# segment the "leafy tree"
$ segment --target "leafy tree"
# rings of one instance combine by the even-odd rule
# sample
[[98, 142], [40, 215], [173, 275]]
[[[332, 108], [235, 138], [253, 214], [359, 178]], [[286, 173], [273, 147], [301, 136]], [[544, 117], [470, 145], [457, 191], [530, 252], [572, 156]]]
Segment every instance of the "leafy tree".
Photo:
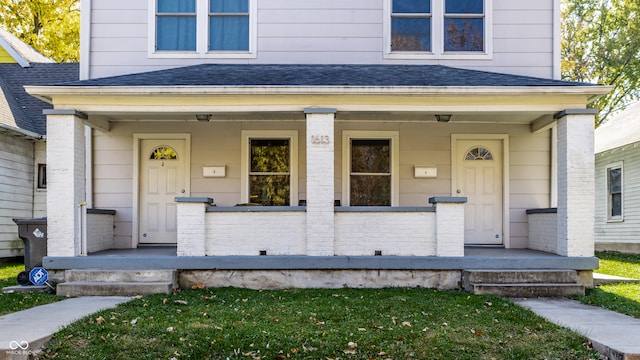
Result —
[[58, 62], [73, 62], [79, 60], [79, 39], [80, 17], [79, 0], [3, 0], [0, 4], [0, 25], [9, 31], [44, 55]]
[[613, 92], [591, 104], [600, 111], [596, 126], [606, 121], [609, 116], [640, 97], [640, 24], [638, 20], [640, 13], [640, 0], [564, 0], [562, 12], [562, 77], [566, 80], [589, 82], [613, 86]]

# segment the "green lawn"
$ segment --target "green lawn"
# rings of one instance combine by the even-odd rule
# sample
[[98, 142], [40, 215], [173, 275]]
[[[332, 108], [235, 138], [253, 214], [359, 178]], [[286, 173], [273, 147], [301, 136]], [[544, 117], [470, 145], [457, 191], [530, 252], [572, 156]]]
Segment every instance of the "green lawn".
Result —
[[[63, 299], [63, 298], [50, 294], [38, 292], [28, 293], [15, 293], [5, 294], [0, 291], [0, 316], [5, 314], [22, 310], [36, 306], [42, 305]], [[25, 270], [24, 264], [12, 263], [0, 263], [0, 289], [9, 286], [17, 285], [16, 277], [18, 273]]]
[[[587, 290], [586, 296], [576, 298], [583, 303], [598, 306], [639, 318], [640, 318], [640, 284], [630, 284], [618, 284], [602, 285], [595, 289]], [[640, 279], [640, 255], [633, 255], [605, 252], [595, 254], [600, 260], [600, 268], [597, 272], [605, 274], [631, 278]]]
[[598, 354], [589, 349], [583, 337], [549, 323], [531, 312], [501, 298], [471, 295], [460, 291], [437, 291], [426, 289], [318, 289], [266, 291], [229, 288], [214, 289], [191, 289], [172, 295], [155, 295], [143, 297], [80, 320], [56, 334], [41, 358], [72, 359], [80, 358], [141, 359], [418, 359], [599, 359]]

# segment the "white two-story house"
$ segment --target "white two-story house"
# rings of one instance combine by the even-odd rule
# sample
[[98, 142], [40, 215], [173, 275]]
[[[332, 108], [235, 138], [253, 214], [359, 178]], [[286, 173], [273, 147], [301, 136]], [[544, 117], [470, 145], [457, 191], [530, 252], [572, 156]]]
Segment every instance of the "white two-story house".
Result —
[[[406, 285], [420, 274], [448, 273], [447, 287], [460, 281], [459, 271], [470, 268], [570, 269], [588, 273], [597, 266], [593, 245], [594, 189], [593, 131], [594, 113], [588, 103], [610, 91], [607, 87], [560, 81], [560, 0], [82, 0], [81, 81], [27, 88], [29, 93], [54, 104], [47, 113], [48, 149], [48, 255], [44, 263], [52, 270], [95, 267], [130, 269], [166, 267], [197, 275], [197, 271], [224, 272], [224, 285], [254, 276], [257, 282], [284, 276], [280, 286]], [[146, 245], [164, 245], [174, 249], [171, 255], [128, 258], [124, 255], [99, 256], [100, 250], [137, 249], [141, 253]], [[95, 230], [85, 208], [106, 209], [96, 217], [113, 219], [112, 235], [108, 226]], [[378, 271], [369, 284], [356, 275], [363, 271]]]

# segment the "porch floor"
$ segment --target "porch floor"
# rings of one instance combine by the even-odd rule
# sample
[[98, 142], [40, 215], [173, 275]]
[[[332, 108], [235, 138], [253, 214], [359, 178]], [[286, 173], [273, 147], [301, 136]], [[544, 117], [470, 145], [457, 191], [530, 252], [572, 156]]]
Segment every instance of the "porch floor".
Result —
[[[465, 246], [465, 257], [471, 256], [494, 257], [554, 257], [558, 257], [558, 255], [527, 249], [507, 249], [500, 247]], [[158, 246], [141, 246], [137, 248], [129, 249], [115, 249], [102, 251], [89, 254], [89, 256], [176, 256], [177, 247], [170, 245], [160, 245]]]
[[124, 270], [163, 269], [193, 270], [198, 269], [247, 270], [374, 270], [392, 269], [397, 270], [460, 270], [483, 269], [551, 269], [593, 270], [598, 268], [598, 259], [594, 257], [566, 257], [548, 253], [526, 249], [508, 249], [492, 247], [466, 247], [464, 257], [398, 256], [215, 256], [177, 257], [175, 246], [146, 246], [133, 249], [117, 249], [98, 252], [86, 256], [72, 257], [54, 257], [48, 256], [43, 259], [43, 267], [53, 270], [80, 269], [120, 269]]

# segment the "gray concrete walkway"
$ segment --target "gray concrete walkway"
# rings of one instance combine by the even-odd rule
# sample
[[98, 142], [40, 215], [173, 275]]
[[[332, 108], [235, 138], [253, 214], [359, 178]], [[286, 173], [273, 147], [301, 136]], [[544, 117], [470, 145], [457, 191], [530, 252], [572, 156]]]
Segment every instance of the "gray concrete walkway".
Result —
[[11, 359], [27, 359], [29, 352], [37, 350], [45, 344], [53, 334], [65, 326], [79, 319], [96, 312], [130, 300], [130, 297], [81, 297], [72, 298], [10, 314], [0, 316], [0, 360]]
[[565, 299], [538, 298], [536, 299], [511, 299], [516, 303], [531, 310], [551, 322], [573, 330], [588, 338], [596, 350], [606, 357], [605, 359], [640, 360], [640, 319], [635, 318], [597, 307], [585, 305], [573, 300]]

